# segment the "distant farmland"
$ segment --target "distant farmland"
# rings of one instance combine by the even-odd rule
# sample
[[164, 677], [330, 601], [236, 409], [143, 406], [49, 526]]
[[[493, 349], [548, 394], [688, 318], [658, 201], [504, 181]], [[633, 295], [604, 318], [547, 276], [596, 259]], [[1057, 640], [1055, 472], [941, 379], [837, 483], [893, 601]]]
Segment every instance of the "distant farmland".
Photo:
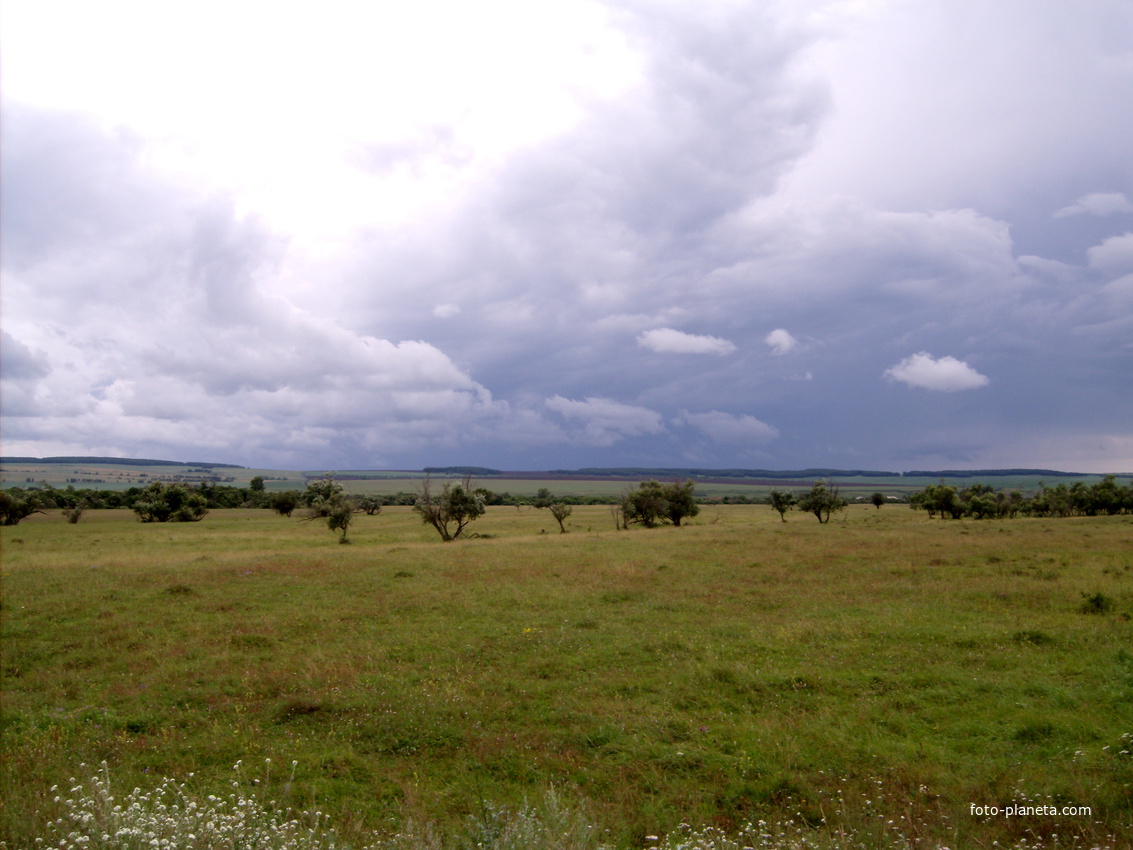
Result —
[[[614, 497], [648, 477], [670, 481], [678, 477], [695, 481], [697, 495], [702, 498], [763, 497], [772, 489], [801, 490], [823, 478], [838, 486], [847, 498], [866, 497], [877, 491], [900, 499], [942, 479], [960, 488], [983, 482], [997, 489], [1034, 493], [1044, 483], [1095, 483], [1103, 479], [1101, 474], [1077, 474], [1046, 470], [921, 471], [907, 474], [853, 470], [799, 470], [787, 472], [752, 470], [753, 476], [744, 475], [744, 470], [684, 470], [643, 468], [622, 470], [484, 471], [472, 476], [475, 483], [494, 492], [530, 496], [545, 486], [559, 496]], [[207, 463], [184, 463], [110, 458], [70, 459], [0, 458], [0, 488], [33, 487], [45, 484], [55, 488], [124, 490], [158, 481], [177, 481], [189, 484], [220, 483], [245, 488], [254, 476], [263, 477], [267, 491], [303, 489], [308, 481], [332, 472], [351, 493], [383, 495], [417, 491], [426, 475], [439, 480], [461, 476], [458, 468], [446, 467], [427, 473], [421, 470], [282, 470]], [[1118, 485], [1133, 483], [1133, 474], [1118, 475]]]

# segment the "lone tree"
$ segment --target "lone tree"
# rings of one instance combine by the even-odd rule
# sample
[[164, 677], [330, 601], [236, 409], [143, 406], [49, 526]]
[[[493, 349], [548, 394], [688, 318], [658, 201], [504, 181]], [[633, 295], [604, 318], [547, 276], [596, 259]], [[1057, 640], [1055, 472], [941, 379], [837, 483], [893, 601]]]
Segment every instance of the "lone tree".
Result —
[[560, 528], [560, 533], [567, 533], [563, 522], [572, 514], [572, 507], [560, 502], [555, 502], [550, 490], [544, 487], [539, 489], [532, 503], [536, 509], [548, 509], [557, 522]]
[[293, 512], [301, 503], [301, 494], [295, 490], [289, 490], [269, 494], [267, 501], [267, 506], [281, 515], [290, 518]]
[[887, 500], [885, 495], [880, 492], [874, 492], [870, 497], [870, 502], [878, 509], [884, 505]]
[[840, 497], [838, 487], [828, 488], [824, 481], [819, 481], [814, 483], [811, 490], [798, 499], [797, 505], [800, 509], [813, 513], [821, 523], [827, 523], [832, 512], [844, 510], [847, 505], [846, 500]]
[[358, 509], [370, 516], [374, 516], [381, 513], [383, 506], [383, 502], [380, 497], [371, 495], [367, 495], [354, 498], [354, 502]]
[[133, 509], [141, 522], [198, 522], [208, 513], [206, 497], [179, 484], [167, 485], [161, 482], [153, 482], [143, 490], [138, 500], [134, 502]]
[[555, 503], [549, 506], [550, 513], [556, 520], [560, 527], [560, 533], [567, 533], [565, 527], [564, 522], [572, 514], [572, 506], [562, 503]]
[[666, 516], [673, 525], [680, 526], [683, 518], [696, 516], [700, 509], [694, 498], [694, 482], [690, 481], [682, 482], [678, 480], [671, 485], [667, 486], [663, 489], [668, 503]]
[[621, 499], [622, 523], [626, 526], [637, 523], [650, 527], [667, 523], [679, 526], [685, 517], [695, 516], [699, 511], [699, 507], [694, 498], [694, 482], [675, 481], [672, 485], [663, 485], [655, 480], [649, 480], [641, 483], [639, 487], [626, 493]]
[[469, 476], [465, 476], [458, 485], [447, 481], [443, 486], [440, 494], [433, 494], [430, 480], [427, 476], [423, 484], [422, 491], [413, 508], [421, 517], [424, 524], [432, 525], [446, 543], [460, 536], [466, 526], [484, 514], [486, 510], [484, 497], [481, 491], [472, 489]]
[[326, 520], [328, 528], [332, 531], [341, 531], [340, 543], [348, 543], [347, 531], [352, 521], [355, 508], [354, 504], [345, 496], [343, 487], [329, 473], [323, 478], [309, 483], [301, 499], [309, 508], [308, 521], [321, 518]]
[[787, 511], [791, 510], [796, 503], [796, 496], [792, 493], [787, 491], [773, 490], [769, 492], [768, 501], [773, 508], [780, 513], [782, 523], [786, 522], [785, 515]]

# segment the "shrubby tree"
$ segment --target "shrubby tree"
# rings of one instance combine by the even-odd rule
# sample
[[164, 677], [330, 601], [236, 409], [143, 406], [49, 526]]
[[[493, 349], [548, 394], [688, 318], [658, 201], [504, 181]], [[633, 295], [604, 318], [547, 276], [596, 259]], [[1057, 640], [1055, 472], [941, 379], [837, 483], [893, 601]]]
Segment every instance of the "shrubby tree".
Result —
[[536, 509], [548, 509], [557, 522], [560, 528], [560, 533], [566, 533], [564, 522], [572, 514], [572, 507], [564, 503], [555, 501], [549, 489], [544, 487], [539, 489], [532, 503]]
[[288, 490], [270, 494], [267, 498], [267, 506], [281, 515], [290, 518], [293, 512], [301, 503], [301, 494], [295, 490]]
[[924, 490], [912, 495], [910, 499], [910, 504], [913, 509], [924, 509], [932, 519], [939, 513], [942, 519], [949, 516], [956, 519], [962, 517], [964, 513], [964, 507], [956, 488], [945, 484], [941, 481], [938, 485], [929, 485]]
[[181, 484], [165, 484], [161, 482], [153, 482], [144, 489], [133, 505], [133, 509], [141, 522], [198, 522], [208, 513], [207, 500], [201, 493], [193, 491]]
[[0, 491], [0, 524], [7, 526], [14, 526], [33, 513], [43, 513], [38, 497], [33, 493], [25, 494], [17, 489]]
[[87, 506], [86, 502], [81, 501], [72, 506], [61, 509], [64, 516], [70, 524], [77, 524]]
[[561, 533], [566, 533], [564, 522], [572, 514], [572, 506], [562, 503], [554, 503], [548, 507], [551, 514], [559, 524]]
[[654, 479], [640, 483], [639, 487], [624, 494], [621, 500], [621, 522], [626, 526], [639, 523], [648, 527], [653, 527], [659, 524], [670, 523], [679, 526], [685, 517], [695, 516], [699, 511], [699, 507], [694, 498], [694, 481], [685, 482], [677, 481], [670, 485], [663, 485]]
[[471, 488], [470, 479], [467, 475], [458, 485], [447, 481], [439, 494], [433, 493], [430, 479], [426, 477], [422, 489], [412, 509], [421, 516], [423, 523], [433, 526], [444, 542], [451, 541], [460, 536], [466, 526], [484, 514], [486, 510], [483, 492]]
[[302, 497], [302, 501], [308, 508], [308, 521], [316, 519], [325, 519], [328, 527], [332, 531], [341, 531], [340, 543], [348, 543], [347, 530], [352, 522], [355, 506], [345, 494], [342, 485], [335, 481], [332, 474], [327, 474], [324, 478], [309, 482], [307, 488]]
[[768, 496], [769, 504], [780, 514], [782, 522], [786, 522], [785, 515], [787, 511], [791, 510], [796, 503], [796, 498], [794, 494], [787, 491], [771, 490]]
[[678, 480], [663, 489], [668, 503], [666, 514], [667, 519], [675, 526], [680, 526], [683, 518], [696, 516], [700, 509], [694, 498], [694, 490], [695, 486], [693, 481], [682, 482]]
[[880, 492], [874, 492], [870, 497], [870, 503], [874, 505], [878, 509], [884, 505], [887, 500], [885, 495]]
[[647, 527], [653, 527], [663, 521], [667, 510], [667, 502], [662, 485], [656, 479], [640, 483], [639, 487], [625, 493], [622, 498], [623, 523], [627, 526], [631, 524], [641, 524]]
[[838, 487], [829, 488], [825, 482], [819, 481], [814, 483], [811, 489], [797, 500], [797, 504], [800, 509], [814, 514], [821, 523], [828, 523], [832, 512], [841, 511], [847, 506], [846, 500], [839, 495]]
[[372, 495], [357, 496], [353, 500], [355, 507], [370, 516], [380, 514], [384, 505], [380, 497]]

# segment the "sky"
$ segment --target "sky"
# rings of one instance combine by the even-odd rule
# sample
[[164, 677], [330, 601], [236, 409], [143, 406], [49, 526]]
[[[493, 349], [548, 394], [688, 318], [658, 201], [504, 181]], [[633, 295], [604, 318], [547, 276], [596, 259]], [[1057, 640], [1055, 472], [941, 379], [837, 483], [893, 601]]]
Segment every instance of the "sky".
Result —
[[1042, 467], [1082, 472], [1133, 472], [1133, 4], [1128, 0], [530, 0], [318, 0], [99, 0], [5, 0], [0, 11], [0, 451], [6, 455], [113, 455], [292, 469], [408, 469], [461, 464], [522, 471], [612, 466], [887, 470]]

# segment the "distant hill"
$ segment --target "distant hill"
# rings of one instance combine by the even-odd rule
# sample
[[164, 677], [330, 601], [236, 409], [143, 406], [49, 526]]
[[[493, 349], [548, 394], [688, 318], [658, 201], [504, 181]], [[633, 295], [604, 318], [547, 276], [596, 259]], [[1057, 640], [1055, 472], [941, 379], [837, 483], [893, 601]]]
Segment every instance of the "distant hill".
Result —
[[166, 466], [212, 468], [223, 468], [244, 469], [244, 466], [233, 464], [209, 462], [185, 462], [151, 459], [85, 456], [65, 456], [40, 458], [32, 457], [18, 457], [6, 456], [0, 458], [0, 463], [9, 464], [73, 464], [147, 466]]
[[423, 471], [429, 474], [452, 475], [487, 476], [497, 476], [503, 474], [500, 470], [476, 466], [448, 466], [444, 467], [425, 467]]
[[1018, 469], [987, 469], [963, 470], [911, 471], [902, 474], [909, 477], [938, 477], [942, 478], [965, 477], [1027, 476], [1064, 477], [1080, 477], [1084, 474], [1044, 469], [1034, 469], [1020, 468]]
[[842, 477], [899, 477], [901, 473], [884, 471], [811, 468], [800, 470], [728, 469], [684, 468], [632, 468], [583, 468], [576, 470], [551, 470], [552, 474], [604, 477], [648, 478], [746, 478], [769, 479], [808, 479]]

